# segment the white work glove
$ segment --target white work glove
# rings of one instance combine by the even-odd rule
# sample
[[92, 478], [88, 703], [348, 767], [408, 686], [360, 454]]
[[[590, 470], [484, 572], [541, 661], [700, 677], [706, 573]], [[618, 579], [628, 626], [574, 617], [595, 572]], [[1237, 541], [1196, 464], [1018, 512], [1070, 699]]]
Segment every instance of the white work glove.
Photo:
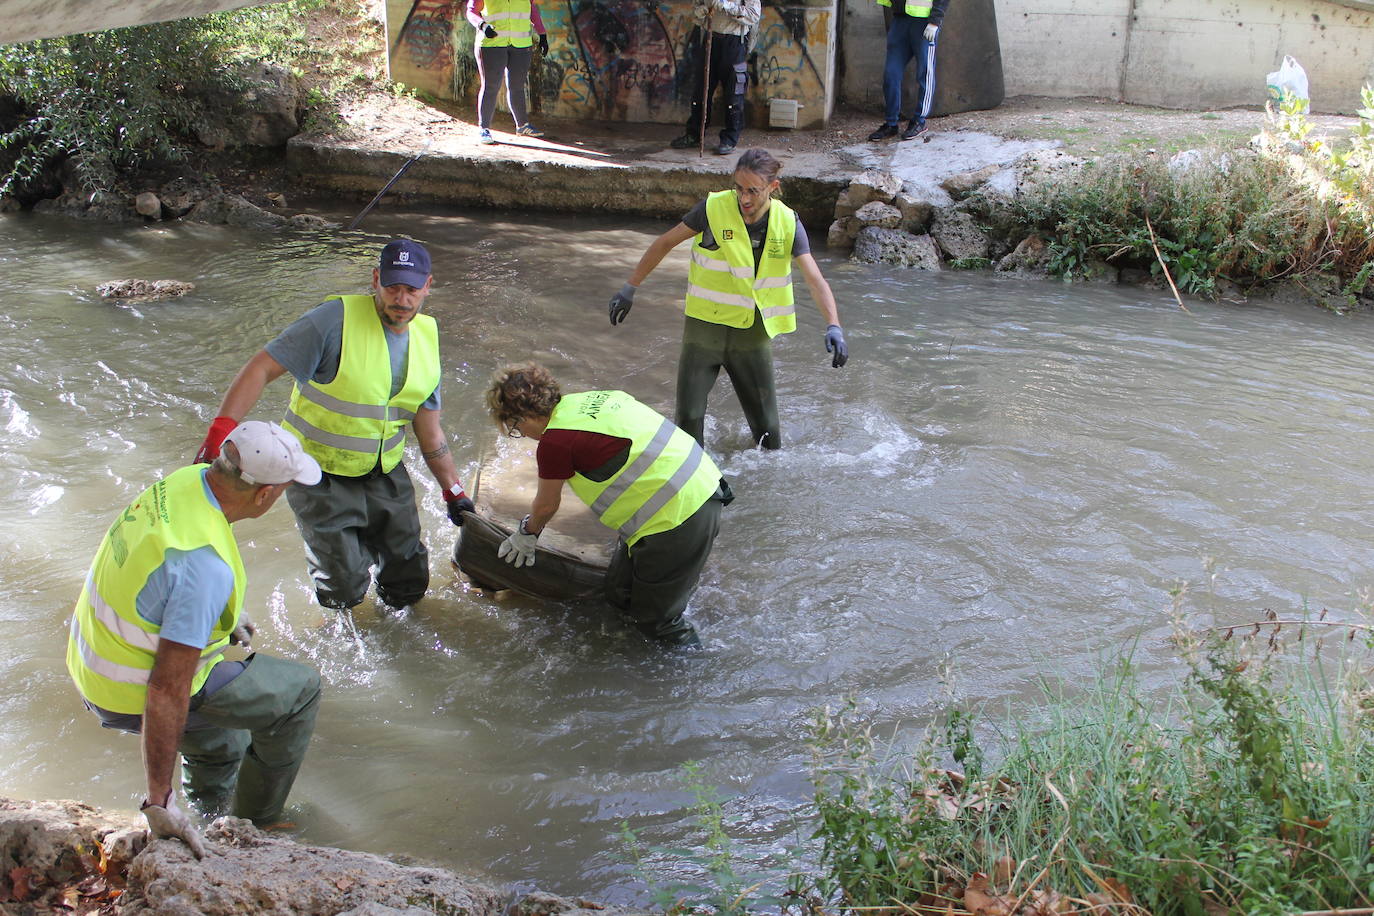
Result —
[[169, 794], [166, 805], [154, 805], [145, 800], [141, 806], [141, 810], [153, 835], [162, 838], [179, 838], [188, 846], [196, 859], [202, 859], [206, 852], [202, 841], [187, 815], [176, 806], [174, 794]]
[[530, 516], [526, 515], [521, 521], [518, 529], [504, 540], [498, 548], [498, 557], [504, 559], [517, 568], [524, 566], [532, 566], [535, 562], [537, 550], [537, 541], [538, 535], [529, 533], [526, 526]]
[[927, 42], [934, 42], [938, 33], [939, 26], [933, 23], [929, 23], [925, 28], [923, 35], [924, 40]]
[[252, 639], [257, 631], [257, 627], [246, 614], [241, 612], [238, 624], [230, 634], [230, 645], [240, 645], [245, 649], [249, 648]]

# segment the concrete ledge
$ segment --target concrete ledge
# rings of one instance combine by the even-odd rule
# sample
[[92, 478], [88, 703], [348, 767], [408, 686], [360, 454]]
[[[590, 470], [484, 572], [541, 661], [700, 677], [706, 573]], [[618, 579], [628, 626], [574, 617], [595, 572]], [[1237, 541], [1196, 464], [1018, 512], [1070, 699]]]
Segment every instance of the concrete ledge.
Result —
[[[697, 159], [695, 154], [653, 152], [667, 161], [609, 152], [589, 155], [567, 146], [533, 141], [480, 147], [465, 137], [459, 143], [437, 144], [409, 169], [392, 191], [408, 197], [463, 206], [631, 215], [676, 220], [708, 193], [728, 188], [735, 156]], [[289, 178], [296, 185], [370, 199], [419, 149], [391, 151], [303, 136], [288, 141], [286, 165]], [[783, 199], [799, 213], [806, 226], [823, 231], [831, 223], [836, 199], [852, 176], [852, 168], [841, 168], [826, 155], [790, 160], [783, 176]]]

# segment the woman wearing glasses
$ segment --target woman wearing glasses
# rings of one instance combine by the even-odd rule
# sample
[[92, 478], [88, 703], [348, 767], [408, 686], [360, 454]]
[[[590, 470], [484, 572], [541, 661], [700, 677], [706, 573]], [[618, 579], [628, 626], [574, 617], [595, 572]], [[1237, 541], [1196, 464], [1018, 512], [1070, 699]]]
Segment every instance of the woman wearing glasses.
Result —
[[780, 162], [763, 149], [750, 149], [741, 155], [733, 172], [733, 189], [712, 193], [683, 217], [682, 221], [651, 243], [620, 292], [611, 297], [609, 315], [612, 326], [626, 320], [637, 289], [672, 249], [693, 238], [685, 307], [686, 318], [677, 378], [675, 423], [702, 444], [708, 395], [722, 367], [731, 379], [755, 440], [762, 448], [779, 449], [781, 443], [771, 351], [772, 337], [796, 330], [791, 272], [796, 263], [827, 325], [825, 345], [836, 369], [846, 364], [848, 353], [833, 294], [810, 251], [807, 233], [793, 210], [771, 196], [779, 189]]
[[717, 467], [701, 446], [661, 415], [622, 391], [609, 390], [564, 394], [545, 367], [532, 363], [504, 368], [495, 375], [485, 397], [490, 416], [512, 437], [537, 440], [538, 486], [528, 514], [500, 546], [497, 555], [517, 568], [537, 563], [537, 537], [559, 509], [565, 482], [594, 512], [602, 523], [618, 532], [619, 541], [605, 578], [604, 598], [646, 636], [670, 646], [693, 647], [701, 645], [694, 626], [683, 616], [718, 533], [720, 509], [733, 498]]

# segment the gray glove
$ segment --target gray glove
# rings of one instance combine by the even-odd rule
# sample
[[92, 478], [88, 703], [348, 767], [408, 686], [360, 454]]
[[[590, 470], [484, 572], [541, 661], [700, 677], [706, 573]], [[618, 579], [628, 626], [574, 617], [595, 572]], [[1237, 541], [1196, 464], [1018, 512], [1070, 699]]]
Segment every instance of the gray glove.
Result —
[[832, 367], [839, 368], [846, 364], [848, 357], [847, 345], [840, 325], [828, 325], [825, 337], [825, 344], [827, 353], [833, 353]]
[[237, 626], [233, 630], [230, 635], [230, 645], [240, 645], [245, 649], [250, 648], [250, 644], [257, 631], [257, 627], [246, 614], [241, 612]]
[[923, 35], [924, 40], [929, 43], [935, 41], [940, 27], [934, 23], [930, 23], [925, 28]]
[[156, 837], [181, 839], [190, 849], [196, 859], [202, 859], [206, 852], [202, 840], [187, 816], [176, 806], [174, 796], [169, 794], [166, 806], [152, 805], [145, 800], [141, 808], [150, 830]]
[[517, 568], [524, 566], [532, 566], [535, 562], [537, 550], [537, 534], [528, 533], [526, 525], [529, 519], [528, 515], [521, 520], [518, 529], [503, 541], [498, 548], [498, 557], [504, 559]]
[[627, 282], [620, 291], [612, 296], [609, 305], [609, 313], [610, 323], [614, 326], [625, 320], [633, 304], [636, 287]]

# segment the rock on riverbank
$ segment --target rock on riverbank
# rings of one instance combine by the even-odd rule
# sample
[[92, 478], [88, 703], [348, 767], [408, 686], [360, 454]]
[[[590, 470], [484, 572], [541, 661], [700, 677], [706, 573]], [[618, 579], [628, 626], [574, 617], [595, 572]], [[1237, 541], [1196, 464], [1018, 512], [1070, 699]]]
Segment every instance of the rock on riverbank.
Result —
[[99, 913], [103, 916], [233, 916], [248, 913], [288, 916], [417, 916], [436, 913], [451, 916], [589, 916], [593, 910], [605, 916], [629, 916], [629, 912], [541, 893], [528, 893], [511, 903], [507, 894], [487, 884], [435, 868], [399, 865], [377, 855], [302, 845], [288, 837], [258, 830], [245, 820], [227, 817], [216, 820], [204, 833], [208, 855], [199, 861], [177, 840], [149, 840], [141, 817], [106, 813], [76, 801], [26, 801], [0, 798], [0, 910], [15, 916], [56, 912]]

